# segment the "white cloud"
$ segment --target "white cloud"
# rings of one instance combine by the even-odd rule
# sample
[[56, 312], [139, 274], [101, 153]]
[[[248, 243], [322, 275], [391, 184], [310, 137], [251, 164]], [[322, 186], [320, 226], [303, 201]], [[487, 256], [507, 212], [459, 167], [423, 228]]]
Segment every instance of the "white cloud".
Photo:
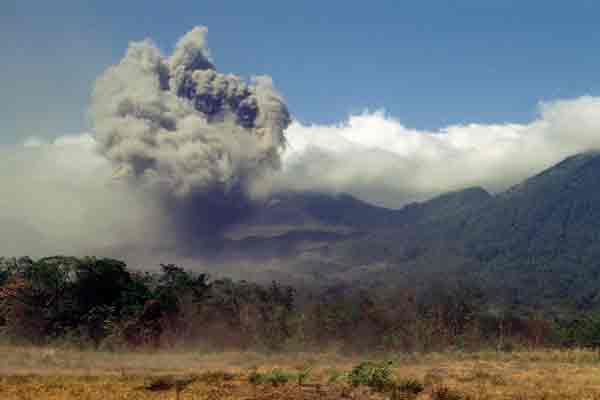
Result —
[[423, 131], [407, 128], [398, 120], [380, 111], [350, 116], [345, 123], [334, 125], [304, 125], [295, 121], [287, 130], [288, 147], [283, 157], [284, 165], [283, 172], [274, 178], [272, 184], [276, 189], [321, 190], [332, 192], [347, 192], [369, 201], [391, 207], [397, 207], [409, 201], [424, 199], [443, 192], [478, 185], [492, 191], [502, 190], [548, 167], [573, 153], [600, 148], [600, 98], [591, 97], [572, 99], [539, 104], [539, 118], [527, 124], [474, 124], [454, 125], [435, 131]]

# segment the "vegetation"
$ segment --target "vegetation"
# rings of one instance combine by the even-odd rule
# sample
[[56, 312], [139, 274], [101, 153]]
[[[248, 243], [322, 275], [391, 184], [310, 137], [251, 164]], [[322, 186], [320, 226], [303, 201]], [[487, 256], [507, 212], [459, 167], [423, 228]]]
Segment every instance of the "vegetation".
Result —
[[[319, 292], [299, 291], [275, 282], [265, 285], [227, 279], [212, 280], [209, 276], [186, 271], [174, 265], [163, 265], [160, 273], [143, 273], [128, 270], [124, 263], [110, 259], [59, 257], [50, 257], [34, 261], [30, 258], [0, 259], [0, 336], [5, 341], [16, 343], [45, 344], [65, 343], [98, 349], [175, 348], [182, 346], [200, 345], [214, 349], [260, 349], [272, 351], [335, 348], [345, 352], [372, 353], [382, 351], [427, 352], [449, 350], [474, 351], [484, 349], [507, 351], [527, 347], [596, 347], [600, 341], [600, 317], [592, 312], [572, 312], [568, 318], [558, 319], [549, 313], [538, 312], [530, 314], [516, 311], [509, 304], [501, 305], [472, 282], [437, 282], [419, 291], [406, 289], [393, 291], [361, 290], [338, 286]], [[363, 365], [355, 374], [371, 373], [369, 366]]]
[[52, 257], [34, 261], [28, 258], [4, 260], [0, 265], [4, 280], [0, 290], [0, 326], [2, 334], [6, 339], [42, 344], [58, 340], [67, 340], [95, 346], [116, 347], [170, 346], [197, 341], [209, 341], [216, 346], [246, 347], [252, 344], [276, 349], [291, 337], [294, 290], [275, 284], [265, 287], [245, 282], [235, 282], [226, 279], [210, 281], [206, 275], [189, 273], [173, 265], [163, 265], [161, 274], [128, 272], [124, 263], [109, 259]]
[[394, 382], [392, 376], [392, 372], [390, 367], [390, 363], [383, 363], [363, 362], [352, 369], [347, 376], [348, 381], [354, 386], [358, 386], [362, 385], [367, 386], [377, 391], [382, 392], [392, 389]]
[[280, 369], [274, 369], [274, 370], [267, 372], [262, 373], [257, 371], [254, 372], [249, 375], [249, 382], [254, 385], [265, 384], [270, 384], [274, 386], [278, 386], [282, 385], [291, 381], [299, 381], [299, 374], [285, 371]]

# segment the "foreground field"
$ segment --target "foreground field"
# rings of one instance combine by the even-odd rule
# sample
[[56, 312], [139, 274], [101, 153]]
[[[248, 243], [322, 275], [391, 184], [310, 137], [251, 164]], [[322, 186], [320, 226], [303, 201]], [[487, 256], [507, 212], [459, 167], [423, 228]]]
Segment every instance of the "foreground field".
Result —
[[389, 369], [393, 389], [370, 385], [370, 381], [353, 380], [350, 371], [366, 359], [328, 354], [305, 354], [265, 355], [247, 352], [209, 354], [192, 351], [172, 353], [119, 353], [85, 352], [59, 349], [0, 347], [0, 399], [60, 400], [65, 399], [222, 399], [426, 399], [449, 400], [472, 399], [600, 399], [600, 356], [597, 352], [580, 350], [562, 351], [453, 353], [418, 355], [389, 355], [371, 358]]

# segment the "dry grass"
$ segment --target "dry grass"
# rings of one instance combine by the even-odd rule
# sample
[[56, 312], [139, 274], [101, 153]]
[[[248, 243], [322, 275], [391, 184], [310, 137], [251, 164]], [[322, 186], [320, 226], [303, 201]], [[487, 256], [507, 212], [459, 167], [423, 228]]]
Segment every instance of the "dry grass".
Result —
[[[0, 347], [0, 399], [62, 400], [67, 399], [175, 399], [179, 387], [180, 400], [203, 399], [386, 399], [392, 395], [372, 392], [366, 387], [353, 387], [342, 379], [331, 379], [349, 370], [365, 358], [347, 357], [334, 354], [297, 354], [267, 355], [249, 352], [205, 353], [194, 351], [143, 353], [110, 353], [27, 347], [8, 347]], [[600, 357], [597, 352], [580, 350], [562, 351], [547, 350], [506, 353], [486, 352], [391, 356], [394, 378], [399, 381], [411, 379], [425, 383], [425, 390], [416, 399], [434, 399], [437, 394], [457, 394], [463, 399], [479, 400], [506, 399], [578, 399], [600, 399]], [[311, 367], [306, 383], [301, 386], [293, 379], [286, 383], [253, 385], [248, 378], [257, 371], [289, 371], [291, 375], [304, 371]], [[405, 398], [397, 393], [394, 398]]]

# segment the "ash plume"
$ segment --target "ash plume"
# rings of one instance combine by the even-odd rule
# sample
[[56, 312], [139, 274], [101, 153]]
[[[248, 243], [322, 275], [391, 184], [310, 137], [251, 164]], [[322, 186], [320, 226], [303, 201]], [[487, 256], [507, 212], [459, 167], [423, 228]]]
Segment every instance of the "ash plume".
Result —
[[179, 40], [171, 56], [163, 56], [157, 47], [149, 40], [130, 44], [125, 56], [120, 63], [109, 68], [97, 81], [93, 92], [90, 112], [92, 124], [100, 153], [114, 164], [116, 177], [123, 178], [157, 191], [164, 197], [166, 206], [171, 208], [175, 219], [184, 224], [183, 230], [192, 232], [210, 230], [233, 219], [246, 208], [253, 183], [267, 172], [280, 168], [280, 154], [285, 144], [284, 131], [290, 123], [290, 115], [281, 97], [274, 88], [271, 79], [266, 76], [254, 77], [249, 84], [236, 75], [218, 73], [206, 43], [207, 28], [197, 26]]

